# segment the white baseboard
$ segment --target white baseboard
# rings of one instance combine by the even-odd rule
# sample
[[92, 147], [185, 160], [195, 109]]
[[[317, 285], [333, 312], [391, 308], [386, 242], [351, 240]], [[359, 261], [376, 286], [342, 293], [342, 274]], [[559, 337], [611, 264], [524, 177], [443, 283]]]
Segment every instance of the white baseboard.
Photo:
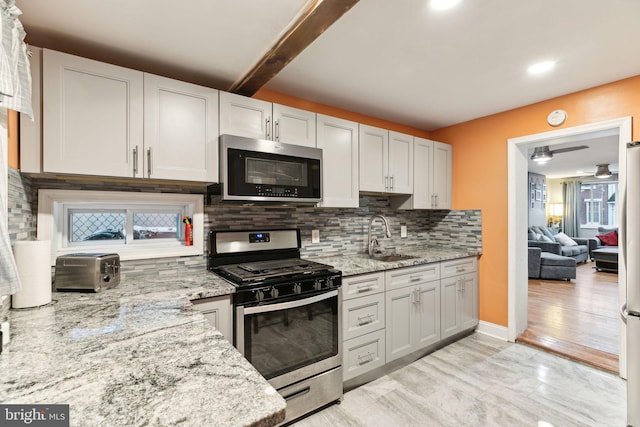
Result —
[[504, 326], [491, 323], [484, 321], [479, 321], [478, 327], [477, 327], [476, 331], [484, 334], [504, 341], [508, 341], [508, 328]]

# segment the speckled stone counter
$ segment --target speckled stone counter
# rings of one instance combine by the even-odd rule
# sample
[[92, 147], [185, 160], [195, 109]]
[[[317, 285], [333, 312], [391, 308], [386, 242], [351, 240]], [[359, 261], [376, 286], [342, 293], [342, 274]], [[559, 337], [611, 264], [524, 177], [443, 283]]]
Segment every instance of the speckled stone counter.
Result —
[[387, 262], [376, 260], [371, 258], [365, 254], [313, 258], [319, 262], [331, 265], [342, 272], [343, 276], [350, 276], [419, 265], [473, 256], [480, 256], [481, 252], [474, 250], [467, 250], [425, 247], [408, 251], [397, 251], [401, 254], [414, 256], [416, 258], [404, 259], [399, 261]]
[[186, 276], [179, 274], [122, 283], [116, 288], [99, 293], [53, 293], [53, 304], [39, 308], [10, 311], [11, 341], [0, 356], [0, 402], [32, 404], [63, 403], [70, 405], [71, 426], [137, 426], [141, 425], [232, 426], [270, 426], [284, 420], [285, 401], [231, 344], [204, 320], [202, 315], [192, 309], [188, 300], [233, 293], [233, 286], [203, 270]]

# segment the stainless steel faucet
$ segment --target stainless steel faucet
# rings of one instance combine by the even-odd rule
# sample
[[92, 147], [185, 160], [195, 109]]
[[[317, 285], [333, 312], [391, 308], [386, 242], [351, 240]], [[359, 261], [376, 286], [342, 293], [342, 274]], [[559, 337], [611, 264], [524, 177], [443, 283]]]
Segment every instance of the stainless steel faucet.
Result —
[[368, 252], [369, 256], [373, 256], [375, 247], [379, 245], [377, 238], [372, 237], [372, 225], [373, 221], [377, 218], [381, 218], [383, 220], [385, 228], [385, 233], [387, 238], [391, 237], [390, 227], [387, 218], [382, 215], [374, 215], [369, 219], [368, 232]]

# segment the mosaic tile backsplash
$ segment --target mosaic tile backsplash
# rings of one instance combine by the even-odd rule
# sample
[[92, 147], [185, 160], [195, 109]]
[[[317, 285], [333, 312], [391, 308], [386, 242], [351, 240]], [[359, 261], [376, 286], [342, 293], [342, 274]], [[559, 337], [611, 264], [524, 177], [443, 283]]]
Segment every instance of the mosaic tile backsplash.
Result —
[[[377, 237], [382, 251], [407, 251], [413, 247], [440, 246], [461, 249], [482, 250], [481, 212], [477, 210], [453, 211], [410, 210], [404, 211], [391, 209], [389, 197], [360, 195], [360, 208], [329, 208], [231, 205], [221, 202], [219, 196], [210, 196], [205, 209], [205, 237], [211, 229], [224, 230], [233, 230], [263, 228], [300, 228], [302, 236], [302, 257], [309, 257], [361, 253], [365, 253], [369, 220], [374, 214], [381, 214], [389, 219], [392, 237], [385, 239], [382, 220], [376, 219], [372, 225], [373, 235]], [[183, 193], [206, 194], [206, 187], [199, 185], [155, 184], [131, 182], [106, 182], [94, 179], [58, 178], [53, 179], [27, 176], [14, 169], [9, 170], [9, 232], [12, 240], [30, 240], [36, 237], [37, 193], [39, 189], [62, 189]], [[160, 274], [164, 271], [182, 268], [204, 268], [205, 257], [167, 258], [155, 260], [128, 261], [123, 263], [123, 275], [128, 276], [139, 274]], [[320, 230], [320, 243], [311, 244], [311, 232], [314, 228]], [[407, 226], [407, 238], [400, 237], [401, 226]]]

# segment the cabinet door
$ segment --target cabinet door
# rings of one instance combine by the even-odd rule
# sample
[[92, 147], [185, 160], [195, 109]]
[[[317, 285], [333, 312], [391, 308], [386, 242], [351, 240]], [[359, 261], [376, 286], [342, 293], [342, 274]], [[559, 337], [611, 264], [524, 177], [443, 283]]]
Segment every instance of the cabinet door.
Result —
[[389, 184], [388, 169], [388, 130], [365, 125], [359, 125], [359, 187], [360, 191], [378, 192], [387, 192]]
[[390, 131], [389, 136], [388, 166], [389, 186], [390, 191], [394, 193], [409, 194], [413, 194], [414, 165], [413, 161], [414, 147], [413, 149], [414, 140], [413, 136]]
[[282, 105], [277, 104], [273, 104], [273, 140], [288, 144], [312, 147], [316, 148], [316, 113]]
[[409, 354], [415, 350], [415, 323], [414, 319], [416, 311], [416, 307], [414, 287], [406, 287], [404, 288], [396, 289], [386, 292], [385, 304], [386, 316], [386, 359], [387, 363], [398, 358]]
[[440, 209], [451, 209], [452, 203], [452, 148], [450, 145], [437, 142], [434, 142], [433, 169], [433, 189], [435, 208]]
[[208, 88], [149, 74], [144, 74], [144, 132], [145, 152], [143, 157], [145, 162], [144, 175], [150, 178], [217, 182], [218, 175], [218, 91]]
[[141, 72], [45, 49], [43, 55], [43, 171], [48, 172], [125, 177], [140, 176], [141, 169], [133, 164], [133, 151], [137, 148], [143, 150], [143, 73]]
[[416, 349], [422, 348], [437, 342], [440, 340], [441, 333], [440, 326], [440, 281], [432, 281], [416, 287], [418, 314], [416, 321]]
[[231, 300], [230, 296], [223, 296], [219, 297], [193, 300], [194, 308], [201, 312], [202, 314], [208, 322], [224, 335], [227, 340], [233, 341], [232, 320]]
[[477, 273], [470, 273], [472, 274], [467, 274], [461, 277], [460, 285], [462, 286], [460, 316], [461, 316], [460, 325], [462, 330], [473, 328], [478, 324], [479, 317], [478, 316], [478, 292]]
[[226, 92], [220, 92], [220, 134], [228, 134], [260, 139], [272, 139], [272, 104], [268, 102], [239, 95]]
[[384, 293], [377, 294], [351, 299], [343, 302], [343, 339], [346, 340], [381, 329], [385, 328], [385, 322]]
[[444, 339], [458, 332], [462, 329], [460, 322], [461, 316], [459, 312], [460, 310], [460, 278], [457, 276], [442, 279], [441, 284], [441, 337]]
[[323, 197], [320, 207], [359, 207], [359, 203], [358, 130], [358, 124], [353, 122], [333, 117], [317, 114], [317, 147], [323, 150]]
[[416, 137], [414, 139], [414, 177], [413, 200], [412, 209], [431, 209], [434, 203], [433, 190], [433, 141]]

